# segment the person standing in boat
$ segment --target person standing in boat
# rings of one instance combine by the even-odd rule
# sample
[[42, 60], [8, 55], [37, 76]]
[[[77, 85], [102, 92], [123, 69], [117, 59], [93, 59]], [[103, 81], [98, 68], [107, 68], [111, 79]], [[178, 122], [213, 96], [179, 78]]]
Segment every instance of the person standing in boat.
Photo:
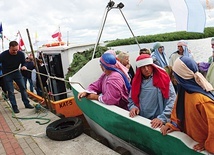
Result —
[[193, 55], [189, 49], [188, 50], [187, 42], [186, 42], [182, 40], [178, 42], [177, 45], [178, 50], [172, 53], [170, 57], [169, 58], [169, 65], [173, 67], [175, 60], [180, 57], [183, 56], [183, 55], [191, 58], [194, 59], [193, 56]]
[[133, 79], [135, 73], [134, 72], [133, 68], [129, 62], [129, 54], [126, 52], [120, 52], [117, 57], [117, 58], [121, 64], [125, 66], [128, 70], [128, 74], [131, 80], [130, 83], [132, 83], [132, 79]]
[[130, 111], [129, 115], [131, 116], [129, 117], [134, 117], [138, 115], [142, 116], [151, 120], [151, 126], [152, 128], [156, 128], [160, 127], [164, 124], [169, 121], [171, 112], [173, 107], [176, 96], [175, 91], [171, 82], [169, 76], [164, 69], [154, 64], [153, 65], [153, 60], [151, 56], [147, 54], [141, 54], [136, 60], [136, 65], [137, 67], [135, 76], [132, 83], [132, 87], [131, 92], [129, 96], [129, 102], [128, 107]]
[[[143, 49], [140, 49], [139, 55], [143, 54], [147, 54], [151, 55], [151, 50], [146, 48], [141, 48]], [[160, 65], [156, 58], [153, 58], [153, 63], [159, 66]]]
[[140, 48], [139, 55], [143, 54], [147, 54], [151, 55], [151, 53], [150, 49], [146, 48], [142, 48], [141, 50]]
[[26, 90], [26, 87], [25, 87], [23, 78], [20, 71], [19, 72], [19, 67], [21, 64], [21, 70], [25, 70], [27, 69], [25, 65], [24, 67], [25, 60], [25, 56], [23, 52], [19, 51], [19, 44], [15, 41], [11, 41], [9, 44], [9, 50], [7, 50], [1, 53], [0, 56], [0, 63], [2, 63], [2, 69], [4, 76], [3, 78], [6, 85], [6, 88], [8, 92], [8, 97], [12, 106], [14, 113], [19, 113], [19, 111], [16, 100], [14, 92], [14, 88], [13, 81], [15, 81], [18, 86], [19, 87], [23, 103], [24, 103], [25, 107], [26, 108], [31, 109], [35, 108], [30, 104]]
[[[211, 70], [213, 70], [214, 63], [213, 65], [212, 63], [214, 62], [214, 38], [212, 38], [211, 41], [212, 55], [208, 58], [208, 62], [199, 62], [198, 64], [199, 72], [201, 72], [203, 76], [204, 75], [206, 77], [209, 82], [211, 82], [211, 83], [214, 87], [214, 80], [213, 83], [211, 79], [213, 79], [214, 77], [211, 77], [214, 76], [214, 73], [213, 75], [211, 74]], [[209, 73], [208, 77], [207, 75], [209, 68], [211, 68], [209, 72]], [[211, 65], [212, 64], [212, 67], [210, 67]]]
[[126, 76], [130, 83], [131, 81], [131, 79], [128, 73], [129, 69], [121, 63], [118, 59], [115, 51], [113, 50], [108, 50], [105, 52], [103, 53], [109, 53], [114, 55], [116, 59], [116, 62], [115, 67], [121, 70], [125, 76]]
[[89, 86], [85, 91], [78, 94], [78, 98], [79, 100], [84, 97], [91, 100], [97, 100], [103, 103], [110, 105], [115, 105], [124, 109], [127, 110], [128, 98], [129, 92], [131, 88], [130, 83], [125, 75], [121, 70], [116, 67], [116, 58], [113, 54], [109, 53], [105, 53], [101, 56], [100, 60], [100, 64], [101, 68], [104, 72], [98, 80], [89, 85]]
[[167, 67], [169, 66], [168, 59], [164, 50], [164, 46], [162, 45], [158, 42], [156, 42], [153, 47], [153, 51], [154, 50], [151, 55], [154, 61], [155, 63], [156, 61], [156, 64], [163, 68]]
[[209, 83], [199, 71], [197, 64], [194, 60], [186, 56], [182, 56], [175, 61], [173, 68], [174, 75], [178, 83], [178, 90], [177, 97], [171, 116], [171, 121], [162, 126], [161, 129], [162, 134], [165, 135], [173, 131], [181, 131], [185, 133], [199, 144], [194, 145], [193, 149], [197, 151], [201, 151], [205, 149], [210, 153], [214, 153], [214, 115], [213, 117], [214, 111], [214, 94], [211, 92], [213, 89], [212, 85]]
[[206, 78], [208, 81], [208, 83], [209, 81], [214, 88], [214, 38], [212, 38], [211, 41], [212, 52], [212, 56], [210, 58], [209, 56], [209, 61], [208, 62], [210, 65], [207, 72], [206, 77]]
[[[169, 64], [170, 68], [172, 68], [176, 59], [184, 55], [185, 56], [189, 57], [193, 59], [194, 59], [193, 56], [193, 55], [189, 49], [188, 50], [187, 42], [186, 42], [182, 40], [178, 42], [177, 45], [178, 50], [172, 53], [170, 57], [169, 58]], [[172, 76], [172, 71], [170, 70], [171, 73], [170, 74], [171, 80], [175, 89], [176, 93], [177, 91], [177, 82], [173, 75]]]

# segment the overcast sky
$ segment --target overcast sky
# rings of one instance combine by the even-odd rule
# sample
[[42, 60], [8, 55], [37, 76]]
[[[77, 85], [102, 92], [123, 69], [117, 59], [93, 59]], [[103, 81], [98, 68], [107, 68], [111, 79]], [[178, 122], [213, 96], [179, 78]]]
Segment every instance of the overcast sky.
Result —
[[[20, 31], [26, 45], [28, 46], [27, 49], [30, 49], [26, 29], [28, 29], [30, 33], [31, 41], [33, 44], [35, 41], [35, 34], [37, 31], [38, 47], [45, 43], [52, 42], [55, 40], [50, 36], [60, 27], [63, 41], [67, 42], [68, 39], [70, 43], [94, 43], [97, 41], [98, 33], [100, 29], [104, 12], [109, 0], [31, 0], [20, 0], [16, 1], [12, 0], [0, 0], [0, 14], [1, 16], [0, 21], [3, 25], [3, 32], [6, 37], [11, 40], [14, 40], [18, 31]], [[155, 34], [176, 31], [175, 20], [170, 7], [168, 0], [113, 0], [117, 4], [122, 2], [125, 6], [122, 11], [131, 28], [136, 36]], [[112, 9], [108, 14], [106, 23], [102, 34], [101, 41], [108, 40], [113, 40], [119, 38], [126, 38], [133, 37], [127, 26], [125, 20], [118, 9]], [[200, 0], [206, 10], [206, 27], [214, 26], [214, 9], [212, 8], [214, 5], [214, 0], [209, 0], [211, 9], [206, 7], [206, 0]], [[9, 42], [5, 38], [4, 42], [6, 50]]]

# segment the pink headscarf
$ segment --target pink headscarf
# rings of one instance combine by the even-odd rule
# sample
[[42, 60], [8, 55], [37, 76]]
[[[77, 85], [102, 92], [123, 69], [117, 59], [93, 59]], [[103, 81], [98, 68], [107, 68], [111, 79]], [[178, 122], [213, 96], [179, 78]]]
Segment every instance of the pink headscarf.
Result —
[[177, 44], [177, 46], [183, 46], [187, 47], [187, 43], [183, 41], [179, 41]]

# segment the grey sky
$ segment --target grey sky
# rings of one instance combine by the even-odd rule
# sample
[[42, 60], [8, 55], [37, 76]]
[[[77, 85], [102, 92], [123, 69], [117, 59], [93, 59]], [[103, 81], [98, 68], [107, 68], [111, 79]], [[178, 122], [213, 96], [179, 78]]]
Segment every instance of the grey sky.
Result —
[[[0, 13], [1, 17], [0, 21], [3, 25], [3, 32], [5, 36], [11, 40], [15, 39], [15, 35], [20, 31], [26, 45], [29, 45], [26, 29], [28, 29], [30, 33], [31, 41], [33, 44], [35, 41], [35, 33], [37, 32], [39, 42], [38, 45], [40, 46], [45, 43], [52, 42], [55, 40], [50, 36], [60, 27], [63, 41], [67, 42], [67, 32], [69, 32], [69, 43], [96, 43], [97, 38], [106, 6], [109, 0], [61, 0], [63, 1], [55, 0], [21, 0], [17, 1], [11, 0], [2, 0], [0, 3]], [[122, 10], [131, 28], [136, 36], [143, 35], [157, 34], [159, 33], [172, 32], [176, 31], [175, 22], [168, 0], [113, 0], [117, 4], [121, 1], [125, 6]], [[107, 40], [111, 40], [119, 38], [127, 38], [132, 36], [119, 10], [113, 9], [108, 14], [107, 19], [101, 40], [102, 41]], [[200, 0], [206, 10], [207, 17], [206, 22], [206, 27], [214, 26], [214, 9], [208, 9], [206, 6], [206, 0]], [[210, 0], [210, 6], [214, 7], [214, 0]], [[6, 39], [4, 42], [6, 49], [9, 43]]]

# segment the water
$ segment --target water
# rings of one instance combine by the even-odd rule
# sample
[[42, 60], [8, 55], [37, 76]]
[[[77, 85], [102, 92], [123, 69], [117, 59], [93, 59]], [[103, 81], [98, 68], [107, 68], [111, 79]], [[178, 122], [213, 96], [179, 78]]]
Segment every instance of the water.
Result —
[[[208, 58], [212, 55], [211, 40], [211, 38], [206, 38], [206, 39], [188, 40], [188, 48], [190, 49], [194, 56], [195, 61], [198, 62], [208, 62]], [[171, 41], [169, 42], [161, 42], [161, 44], [165, 47], [165, 51], [168, 58], [169, 58], [170, 55], [177, 50], [177, 45], [178, 41]], [[112, 49], [122, 51], [127, 51], [131, 53], [132, 52], [139, 52], [139, 48], [137, 44], [133, 45], [120, 46], [112, 47]], [[148, 43], [146, 44], [140, 44], [140, 47], [143, 48], [152, 48], [154, 44], [155, 43]]]

